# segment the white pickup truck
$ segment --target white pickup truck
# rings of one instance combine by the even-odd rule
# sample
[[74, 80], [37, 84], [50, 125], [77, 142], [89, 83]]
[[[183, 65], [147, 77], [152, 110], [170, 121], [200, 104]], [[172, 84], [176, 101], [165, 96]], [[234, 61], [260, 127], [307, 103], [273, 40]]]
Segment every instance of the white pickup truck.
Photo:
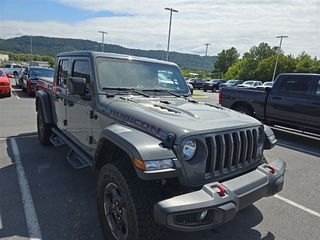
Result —
[[14, 77], [19, 75], [18, 74], [23, 67], [22, 66], [15, 63], [9, 63], [2, 65], [0, 68], [2, 68], [4, 71], [9, 77], [14, 76]]

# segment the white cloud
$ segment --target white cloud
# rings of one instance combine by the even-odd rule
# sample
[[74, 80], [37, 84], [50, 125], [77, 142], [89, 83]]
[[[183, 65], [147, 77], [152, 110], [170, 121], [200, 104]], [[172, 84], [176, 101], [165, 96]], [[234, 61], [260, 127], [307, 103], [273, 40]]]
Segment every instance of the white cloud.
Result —
[[1, 37], [5, 34], [6, 38], [24, 35], [35, 35], [86, 39], [101, 42], [101, 34], [97, 31], [105, 31], [109, 33], [105, 37], [105, 43], [119, 45], [130, 48], [166, 50], [167, 46], [169, 21], [169, 11], [164, 10], [165, 6], [177, 9], [179, 13], [173, 13], [170, 46], [170, 51], [199, 54], [204, 56], [206, 48], [204, 44], [209, 43], [208, 55], [215, 55], [225, 49], [235, 47], [242, 54], [262, 42], [267, 42], [271, 47], [279, 45], [278, 35], [287, 35], [289, 38], [283, 39], [282, 47], [286, 54], [292, 54], [296, 56], [304, 51], [313, 56], [320, 57], [320, 5], [319, 0], [280, 0], [260, 1], [248, 0], [244, 1], [232, 0], [228, 1], [218, 0], [185, 1], [181, 0], [162, 1], [140, 0], [123, 0], [117, 1], [95, 0], [58, 0], [59, 3], [75, 8], [93, 12], [106, 11], [114, 12], [117, 16], [111, 17], [104, 17], [88, 19], [84, 21], [71, 23], [59, 22], [59, 13], [55, 20], [44, 22], [0, 21]]

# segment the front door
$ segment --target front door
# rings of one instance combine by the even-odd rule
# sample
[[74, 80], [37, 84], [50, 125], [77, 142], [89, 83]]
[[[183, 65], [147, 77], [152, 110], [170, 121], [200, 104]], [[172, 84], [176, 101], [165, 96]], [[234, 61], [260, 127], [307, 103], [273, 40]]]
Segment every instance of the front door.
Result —
[[71, 75], [73, 77], [80, 77], [86, 79], [86, 89], [87, 93], [83, 96], [77, 95], [68, 95], [68, 100], [66, 104], [67, 110], [67, 118], [68, 122], [67, 129], [68, 134], [73, 141], [79, 144], [89, 152], [92, 150], [92, 140], [93, 142], [92, 133], [92, 123], [93, 115], [91, 99], [91, 75], [89, 65], [89, 61], [85, 58], [76, 58], [72, 60]]
[[306, 120], [305, 122], [306, 126], [312, 128], [316, 128], [319, 132], [320, 126], [320, 81], [319, 76], [316, 80], [315, 78], [314, 84], [312, 86], [312, 90], [311, 95], [309, 100], [309, 104], [307, 110], [306, 116]]
[[64, 58], [60, 59], [57, 68], [58, 66], [58, 71], [56, 76], [55, 77], [55, 83], [53, 89], [53, 93], [54, 97], [53, 101], [55, 106], [54, 107], [55, 113], [54, 117], [56, 118], [55, 121], [59, 129], [64, 130], [66, 129], [67, 121], [66, 111], [67, 93], [67, 87], [66, 83], [69, 76], [68, 69], [69, 71], [69, 60], [67, 59], [62, 59]]
[[309, 97], [308, 93], [309, 87], [311, 83], [312, 77], [310, 76], [286, 76], [283, 80], [278, 90], [272, 89], [268, 97], [266, 109], [266, 115], [270, 118], [278, 121], [282, 121], [296, 125], [304, 125], [306, 114], [306, 110], [309, 103]]

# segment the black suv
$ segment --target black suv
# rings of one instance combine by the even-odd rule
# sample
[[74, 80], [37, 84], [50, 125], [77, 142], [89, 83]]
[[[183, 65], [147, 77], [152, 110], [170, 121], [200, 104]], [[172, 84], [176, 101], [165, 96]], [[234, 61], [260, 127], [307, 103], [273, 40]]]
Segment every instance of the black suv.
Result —
[[191, 84], [193, 87], [193, 89], [201, 89], [203, 84], [205, 81], [203, 79], [199, 78], [191, 78], [187, 80], [187, 83]]
[[219, 85], [222, 83], [226, 83], [226, 80], [220, 79], [213, 79], [210, 81], [204, 82], [202, 86], [203, 87], [203, 91], [206, 92], [207, 90], [211, 90], [213, 92], [217, 92], [215, 91], [219, 90]]

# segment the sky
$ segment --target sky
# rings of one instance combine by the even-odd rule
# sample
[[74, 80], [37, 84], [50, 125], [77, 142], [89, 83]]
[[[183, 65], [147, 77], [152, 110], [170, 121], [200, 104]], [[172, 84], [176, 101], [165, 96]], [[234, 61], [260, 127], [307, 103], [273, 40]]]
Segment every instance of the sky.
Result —
[[[118, 45], [131, 49], [154, 50], [163, 50], [167, 51], [171, 11], [164, 8], [173, 8], [179, 12], [172, 12], [169, 50], [177, 52], [212, 56], [232, 47], [236, 48], [241, 56], [251, 48], [263, 42], [268, 44], [272, 47], [281, 45], [279, 36], [289, 36], [282, 40], [281, 48], [286, 56], [290, 54], [296, 57], [303, 52], [320, 59], [320, 0], [177, 0], [112, 0], [0, 0], [0, 38], [7, 39], [27, 35], [91, 40], [101, 43], [104, 35], [104, 43]], [[36, 46], [32, 47], [36, 54]]]

